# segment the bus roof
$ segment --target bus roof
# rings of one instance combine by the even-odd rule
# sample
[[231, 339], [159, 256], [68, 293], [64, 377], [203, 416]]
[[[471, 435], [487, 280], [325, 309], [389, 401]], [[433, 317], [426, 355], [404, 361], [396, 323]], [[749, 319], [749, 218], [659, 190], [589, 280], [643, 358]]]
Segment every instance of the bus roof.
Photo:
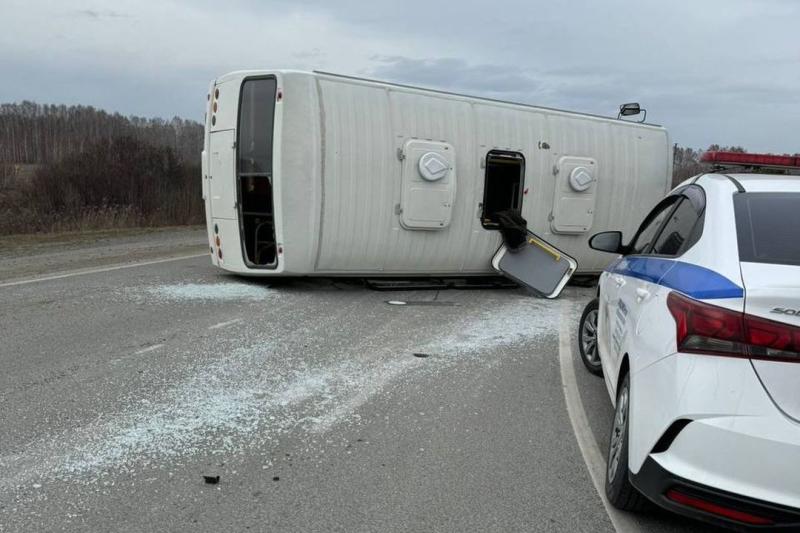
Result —
[[353, 81], [399, 88], [409, 90], [426, 92], [466, 99], [496, 103], [506, 105], [566, 114], [575, 116], [595, 118], [631, 126], [663, 129], [662, 125], [647, 122], [643, 123], [624, 120], [609, 116], [567, 110], [498, 99], [470, 95], [448, 91], [366, 78], [315, 70], [307, 71], [276, 69], [266, 70], [246, 70], [230, 72], [217, 79], [218, 82], [241, 76], [270, 74], [268, 73], [314, 75]]

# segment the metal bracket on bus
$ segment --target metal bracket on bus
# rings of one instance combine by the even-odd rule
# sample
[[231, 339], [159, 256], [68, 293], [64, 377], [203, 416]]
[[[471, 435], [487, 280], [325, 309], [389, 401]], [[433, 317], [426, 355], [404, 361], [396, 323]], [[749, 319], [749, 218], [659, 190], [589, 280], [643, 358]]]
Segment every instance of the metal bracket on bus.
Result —
[[561, 257], [561, 253], [556, 250], [552, 247], [545, 243], [533, 237], [528, 237], [528, 243], [532, 245], [536, 245], [540, 247], [553, 257], [556, 262], [560, 261]]
[[403, 161], [405, 158], [406, 157], [404, 153], [402, 148], [397, 148], [397, 152], [396, 152], [398, 160]]

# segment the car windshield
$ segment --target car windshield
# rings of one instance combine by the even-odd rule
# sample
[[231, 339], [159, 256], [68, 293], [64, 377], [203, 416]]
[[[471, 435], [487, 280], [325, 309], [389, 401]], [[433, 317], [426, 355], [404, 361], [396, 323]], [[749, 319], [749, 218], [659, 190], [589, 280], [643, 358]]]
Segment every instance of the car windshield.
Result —
[[740, 260], [744, 262], [752, 262], [791, 265], [800, 265], [800, 241], [795, 233], [800, 225], [800, 193], [771, 193], [739, 193], [734, 198], [735, 213]]

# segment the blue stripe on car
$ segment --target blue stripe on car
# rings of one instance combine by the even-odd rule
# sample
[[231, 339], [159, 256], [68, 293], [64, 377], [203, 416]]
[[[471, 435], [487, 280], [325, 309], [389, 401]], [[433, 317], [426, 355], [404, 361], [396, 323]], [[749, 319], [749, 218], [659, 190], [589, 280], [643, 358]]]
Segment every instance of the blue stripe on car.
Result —
[[620, 258], [609, 266], [607, 271], [640, 279], [664, 286], [678, 291], [696, 299], [740, 298], [744, 296], [743, 288], [727, 278], [716, 272], [701, 266], [670, 259], [651, 257], [640, 257], [635, 256]]

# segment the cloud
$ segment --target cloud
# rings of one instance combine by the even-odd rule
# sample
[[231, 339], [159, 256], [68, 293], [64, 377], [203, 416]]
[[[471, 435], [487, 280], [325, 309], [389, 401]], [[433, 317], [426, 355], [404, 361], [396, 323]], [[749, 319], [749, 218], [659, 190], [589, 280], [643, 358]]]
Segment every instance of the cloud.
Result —
[[93, 19], [110, 18], [129, 18], [130, 15], [110, 10], [77, 9], [73, 11], [74, 14], [79, 16], [86, 17]]
[[372, 56], [373, 66], [365, 71], [371, 76], [382, 79], [443, 89], [476, 92], [484, 94], [523, 93], [535, 92], [539, 86], [535, 79], [522, 69], [500, 64], [469, 64], [465, 60], [456, 58], [426, 58], [418, 59], [399, 56]]
[[546, 0], [495, 0], [490, 9], [483, 3], [463, 2], [456, 8], [449, 2], [366, 0], [230, 0], [223, 5], [213, 0], [117, 0], [112, 11], [96, 0], [5, 0], [4, 11], [5, 32], [0, 32], [0, 67], [5, 75], [0, 88], [0, 101], [31, 99], [52, 102], [83, 102], [126, 113], [202, 118], [202, 104], [209, 80], [228, 71], [249, 68], [319, 69], [539, 105], [614, 116], [621, 102], [638, 101], [648, 109], [648, 118], [666, 125], [679, 143], [701, 147], [712, 143], [745, 145], [750, 149], [797, 152], [796, 122], [800, 111], [796, 21], [800, 18], [800, 3], [793, 0], [707, 0], [703, 2], [646, 0], [572, 0], [568, 4]]

